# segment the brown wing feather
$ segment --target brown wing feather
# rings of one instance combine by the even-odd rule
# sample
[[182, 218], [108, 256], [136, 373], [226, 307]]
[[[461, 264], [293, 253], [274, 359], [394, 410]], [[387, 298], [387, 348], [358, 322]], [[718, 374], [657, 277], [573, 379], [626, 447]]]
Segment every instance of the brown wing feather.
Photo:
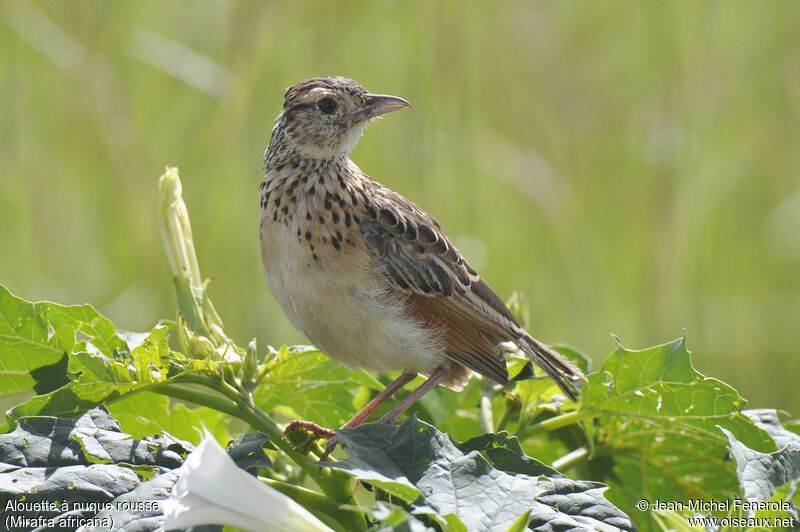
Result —
[[489, 331], [476, 326], [476, 319], [466, 319], [462, 313], [450, 311], [453, 306], [451, 300], [408, 293], [407, 300], [411, 314], [418, 318], [429, 327], [441, 329], [448, 356], [464, 366], [501, 384], [508, 384], [508, 375], [503, 357], [498, 350], [497, 341], [492, 338]]
[[574, 399], [576, 395], [572, 383], [573, 378], [583, 378], [582, 373], [563, 357], [529, 335], [518, 323], [502, 301], [452, 245], [436, 221], [410, 201], [364, 176], [362, 197], [367, 217], [360, 225], [366, 243], [395, 290], [407, 299], [410, 312], [420, 317], [425, 323], [442, 328], [448, 356], [456, 362], [500, 383], [507, 383], [508, 376], [498, 343], [505, 341], [514, 341], [555, 380], [565, 393]]

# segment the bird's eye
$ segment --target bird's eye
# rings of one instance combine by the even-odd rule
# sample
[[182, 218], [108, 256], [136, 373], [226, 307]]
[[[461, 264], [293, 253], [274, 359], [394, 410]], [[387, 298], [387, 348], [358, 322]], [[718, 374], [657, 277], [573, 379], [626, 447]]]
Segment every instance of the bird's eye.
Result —
[[317, 104], [319, 109], [326, 114], [332, 114], [336, 110], [337, 106], [336, 102], [331, 98], [321, 98]]

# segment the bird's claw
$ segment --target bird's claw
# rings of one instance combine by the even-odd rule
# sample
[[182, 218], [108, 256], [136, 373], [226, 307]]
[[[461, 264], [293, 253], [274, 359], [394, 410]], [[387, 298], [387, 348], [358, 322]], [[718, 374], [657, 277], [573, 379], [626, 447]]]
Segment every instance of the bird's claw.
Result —
[[[330, 440], [336, 435], [335, 431], [320, 426], [312, 422], [297, 420], [290, 423], [284, 430], [284, 435], [301, 448], [303, 453], [307, 453], [311, 446], [318, 439]], [[321, 456], [320, 461], [326, 461], [328, 457], [335, 448], [336, 442], [329, 442]], [[301, 431], [305, 435], [301, 438], [298, 437]], [[304, 437], [306, 441], [299, 441]], [[308, 435], [312, 436], [309, 439]]]
[[283, 433], [286, 436], [294, 432], [301, 430], [311, 433], [318, 439], [325, 439], [327, 440], [333, 438], [336, 434], [333, 430], [322, 427], [315, 423], [308, 421], [296, 420], [287, 425]]
[[323, 454], [321, 456], [319, 460], [323, 462], [327, 460], [331, 453], [335, 450], [337, 443], [338, 442], [330, 441], [327, 445]]

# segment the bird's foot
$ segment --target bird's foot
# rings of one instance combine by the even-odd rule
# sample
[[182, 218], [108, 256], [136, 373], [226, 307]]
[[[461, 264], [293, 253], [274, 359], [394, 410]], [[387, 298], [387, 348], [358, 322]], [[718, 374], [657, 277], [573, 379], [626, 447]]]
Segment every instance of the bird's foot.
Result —
[[284, 430], [284, 437], [301, 430], [312, 434], [319, 439], [332, 439], [336, 434], [333, 430], [322, 427], [314, 423], [309, 421], [295, 420], [288, 425]]
[[327, 460], [331, 453], [335, 450], [337, 443], [338, 442], [328, 442], [327, 446], [326, 446], [324, 451], [320, 458], [321, 462], [327, 461]]
[[[312, 422], [296, 420], [290, 423], [284, 430], [284, 436], [294, 445], [295, 449], [304, 454], [306, 454], [313, 449], [317, 455], [322, 452], [322, 448], [316, 442], [321, 439], [326, 440], [333, 438], [336, 434], [334, 431], [320, 426]], [[330, 444], [324, 453], [322, 460], [326, 458], [329, 453], [328, 448], [332, 448]]]

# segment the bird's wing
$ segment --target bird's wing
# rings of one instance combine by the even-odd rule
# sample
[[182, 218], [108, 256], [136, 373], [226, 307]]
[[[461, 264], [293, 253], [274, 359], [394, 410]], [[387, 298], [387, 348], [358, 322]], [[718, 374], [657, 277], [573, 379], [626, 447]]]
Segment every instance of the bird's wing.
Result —
[[569, 381], [572, 376], [580, 376], [580, 371], [560, 356], [528, 335], [516, 321], [507, 307], [450, 242], [436, 221], [416, 205], [394, 192], [371, 180], [366, 184], [371, 189], [362, 197], [367, 217], [360, 225], [365, 241], [395, 290], [407, 299], [410, 311], [431, 326], [442, 326], [448, 356], [464, 366], [500, 383], [508, 383], [508, 374], [498, 344], [503, 341], [514, 341], [548, 372], [570, 396], [575, 396]]

